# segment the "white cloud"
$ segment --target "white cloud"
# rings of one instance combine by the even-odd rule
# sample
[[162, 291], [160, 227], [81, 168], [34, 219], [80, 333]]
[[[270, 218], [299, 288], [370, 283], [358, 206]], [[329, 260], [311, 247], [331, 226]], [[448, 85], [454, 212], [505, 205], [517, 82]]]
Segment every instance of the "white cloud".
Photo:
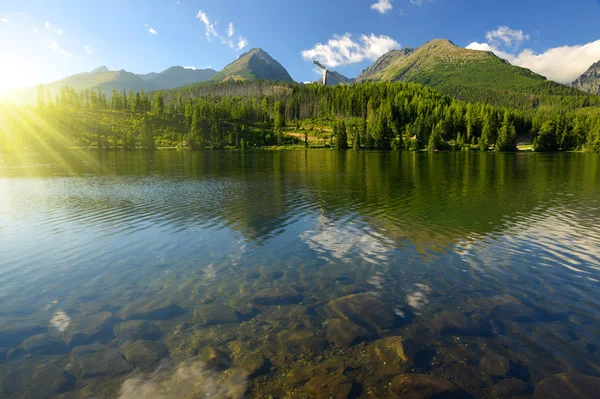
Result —
[[89, 45], [85, 45], [84, 47], [87, 53], [89, 54], [93, 54], [92, 50], [87, 46]]
[[244, 37], [240, 36], [239, 35], [237, 46], [237, 50], [241, 50], [247, 46], [248, 42]]
[[316, 59], [326, 66], [331, 67], [356, 63], [366, 60], [375, 60], [391, 50], [400, 48], [400, 44], [390, 37], [383, 35], [377, 36], [373, 33], [368, 36], [364, 34], [360, 36], [359, 41], [354, 41], [351, 34], [347, 33], [343, 35], [335, 35], [326, 44], [318, 43], [310, 50], [305, 50], [301, 52], [303, 58], [307, 60], [312, 60]]
[[466, 47], [467, 49], [484, 51], [493, 52], [495, 55], [508, 61], [513, 64], [516, 58], [513, 54], [502, 51], [494, 46], [487, 43], [483, 43], [473, 42]]
[[34, 28], [32, 32], [35, 36], [36, 35], [39, 33], [39, 29], [38, 28], [35, 28], [35, 30]]
[[145, 26], [150, 34], [153, 35], [158, 35], [157, 31], [150, 26], [151, 25], [146, 24]]
[[59, 53], [68, 57], [72, 57], [72, 54], [67, 51], [63, 48], [54, 40], [50, 38], [46, 37], [42, 38], [42, 42], [48, 46], [49, 48], [55, 52]]
[[486, 38], [490, 44], [491, 43], [502, 46], [503, 45], [507, 47], [517, 47], [524, 41], [529, 40], [530, 36], [528, 34], [524, 34], [522, 30], [515, 30], [511, 29], [507, 26], [501, 26], [496, 30], [488, 32], [487, 31]]
[[391, 4], [390, 0], [378, 0], [377, 2], [371, 5], [371, 9], [373, 9], [377, 11], [382, 14], [392, 10], [393, 8], [392, 4]]
[[10, 21], [8, 20], [10, 19], [4, 17], [0, 18], [0, 22], [4, 23], [8, 23]]
[[[537, 53], [530, 49], [525, 49], [518, 53], [514, 52], [520, 42], [528, 40], [529, 36], [520, 31], [516, 31], [501, 26], [498, 30], [490, 32], [486, 35], [488, 43], [472, 42], [466, 48], [475, 50], [490, 51], [514, 65], [529, 69], [554, 81], [565, 84], [571, 83], [582, 74], [594, 63], [600, 60], [600, 40], [582, 45], [566, 46], [551, 48], [542, 53]], [[503, 49], [502, 45], [512, 47], [512, 49]]]
[[183, 66], [184, 69], [194, 70], [198, 69], [198, 68], [191, 66]]
[[220, 35], [216, 29], [217, 25], [218, 19], [213, 22], [211, 22], [207, 14], [203, 11], [199, 10], [196, 18], [200, 20], [205, 27], [205, 34], [208, 41], [212, 41], [212, 38], [216, 38], [229, 47], [234, 50], [238, 51], [244, 48], [249, 43], [243, 36], [239, 35], [236, 43], [233, 38], [235, 34], [234, 24], [231, 21], [228, 25], [228, 28], [224, 36]]
[[198, 19], [204, 24], [206, 29], [206, 33], [205, 34], [208, 40], [211, 41], [211, 37], [217, 37], [219, 36], [214, 27], [214, 24], [211, 23], [206, 13], [205, 13], [201, 10], [200, 9], [196, 17]]
[[47, 20], [44, 24], [44, 28], [52, 31], [58, 35], [61, 36], [66, 33], [66, 30], [62, 29], [59, 28], [53, 25], [48, 21]]

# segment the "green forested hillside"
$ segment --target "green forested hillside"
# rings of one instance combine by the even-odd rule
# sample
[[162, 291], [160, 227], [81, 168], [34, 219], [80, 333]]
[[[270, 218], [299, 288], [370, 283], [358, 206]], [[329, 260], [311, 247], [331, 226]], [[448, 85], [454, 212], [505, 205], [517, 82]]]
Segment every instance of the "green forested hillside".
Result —
[[536, 151], [577, 150], [600, 151], [600, 108], [583, 108], [569, 111], [548, 107], [525, 111], [479, 103], [467, 103], [418, 84], [394, 82], [338, 86], [303, 85], [260, 81], [245, 81], [219, 84], [194, 85], [175, 90], [159, 91], [150, 96], [142, 93], [124, 95], [115, 90], [109, 102], [103, 93], [79, 92], [65, 88], [57, 102], [47, 102], [42, 89], [37, 108], [5, 106], [1, 113], [3, 120], [0, 126], [0, 150], [18, 151], [31, 149], [60, 148], [71, 146], [133, 149], [152, 149], [157, 146], [174, 146], [191, 149], [283, 145], [307, 143], [309, 136], [322, 136], [326, 132], [330, 143], [340, 148], [375, 149], [516, 151], [518, 141], [532, 142]]
[[548, 80], [544, 77], [526, 69], [514, 66], [490, 52], [471, 50], [462, 48], [445, 39], [435, 39], [416, 49], [394, 50], [384, 55], [358, 76], [357, 82], [390, 81], [399, 81], [421, 83], [463, 100], [473, 102], [479, 101], [499, 106], [506, 106], [532, 109], [542, 105], [558, 105], [564, 101], [564, 97], [582, 97], [578, 100], [583, 104], [586, 100], [586, 96], [574, 89]]

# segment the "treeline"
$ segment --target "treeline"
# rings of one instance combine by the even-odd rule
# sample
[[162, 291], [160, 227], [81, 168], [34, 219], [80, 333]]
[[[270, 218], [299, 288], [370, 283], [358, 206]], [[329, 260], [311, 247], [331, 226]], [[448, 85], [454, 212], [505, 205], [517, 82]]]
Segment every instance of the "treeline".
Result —
[[285, 124], [308, 119], [332, 121], [346, 120], [348, 140], [360, 142], [360, 148], [381, 149], [460, 149], [475, 146], [483, 150], [515, 151], [518, 140], [532, 143], [537, 151], [574, 150], [600, 151], [600, 108], [589, 107], [590, 103], [600, 103], [591, 96], [575, 96], [559, 97], [555, 106], [548, 106], [528, 111], [517, 108], [497, 107], [481, 102], [467, 103], [417, 84], [403, 83], [367, 83], [359, 85], [326, 87], [317, 85], [277, 84], [266, 82], [238, 82], [218, 85], [210, 84], [195, 85], [156, 94], [176, 113], [183, 113], [188, 125], [195, 108], [203, 118], [212, 113], [233, 121], [258, 121], [267, 123], [283, 112]]
[[480, 103], [466, 103], [418, 84], [404, 83], [365, 83], [360, 85], [327, 87], [316, 85], [283, 84], [258, 81], [217, 84], [201, 84], [155, 93], [112, 92], [109, 99], [100, 91], [76, 91], [67, 87], [52, 101], [40, 90], [37, 109], [27, 111], [34, 115], [19, 122], [19, 118], [13, 118], [13, 127], [26, 132], [35, 118], [41, 126], [50, 126], [79, 145], [132, 149], [159, 146], [179, 146], [192, 149], [281, 145], [309, 143], [286, 134], [285, 126], [295, 126], [298, 131], [307, 119], [333, 133], [338, 148], [374, 149], [455, 150], [478, 148], [482, 150], [515, 151], [518, 142], [532, 142], [536, 151], [581, 150], [600, 152], [600, 108], [583, 108], [567, 111], [559, 107], [545, 107], [529, 111]]

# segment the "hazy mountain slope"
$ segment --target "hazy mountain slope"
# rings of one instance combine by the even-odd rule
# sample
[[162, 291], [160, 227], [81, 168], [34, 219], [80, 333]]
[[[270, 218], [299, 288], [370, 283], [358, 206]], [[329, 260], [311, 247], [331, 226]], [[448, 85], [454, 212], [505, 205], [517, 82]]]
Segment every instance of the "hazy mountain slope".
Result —
[[[44, 89], [49, 92], [53, 100], [58, 95], [65, 86], [69, 86], [73, 88], [77, 91], [88, 89], [95, 90], [99, 88], [109, 97], [113, 89], [120, 91], [132, 89], [135, 92], [143, 90], [149, 91], [154, 89], [154, 86], [145, 81], [133, 73], [123, 70], [115, 71], [103, 71], [105, 67], [103, 68], [98, 68], [94, 70], [100, 72], [81, 73], [44, 85]], [[13, 91], [10, 96], [15, 101], [21, 103], [33, 104], [37, 101], [38, 89], [36, 86]]]
[[157, 89], [165, 89], [178, 87], [193, 83], [210, 80], [217, 72], [212, 69], [195, 69], [185, 68], [181, 66], [173, 66], [151, 78], [147, 79], [147, 82], [154, 86]]
[[585, 92], [597, 95], [600, 95], [600, 60], [594, 64], [583, 74], [570, 85], [575, 88]]
[[232, 79], [235, 80], [261, 80], [282, 81], [293, 82], [293, 80], [285, 68], [265, 51], [259, 48], [255, 48], [242, 55], [235, 61], [227, 66], [221, 71], [215, 74], [211, 80], [216, 82], [220, 82]]

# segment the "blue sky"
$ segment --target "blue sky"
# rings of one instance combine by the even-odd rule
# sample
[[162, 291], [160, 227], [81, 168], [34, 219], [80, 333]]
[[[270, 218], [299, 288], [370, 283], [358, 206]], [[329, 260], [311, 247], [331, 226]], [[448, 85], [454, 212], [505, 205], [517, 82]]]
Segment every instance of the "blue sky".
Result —
[[72, 0], [0, 0], [0, 90], [51, 81], [105, 64], [111, 69], [124, 69], [138, 73], [164, 70], [173, 65], [220, 69], [251, 48], [261, 47], [282, 63], [296, 81], [314, 80], [316, 76], [310, 59], [317, 58], [347, 76], [354, 77], [386, 51], [399, 47], [416, 47], [433, 38], [448, 38], [460, 46], [493, 51], [515, 64], [528, 67], [557, 81], [566, 81], [600, 59], [600, 2], [596, 0], [510, 0], [498, 1], [476, 0], [227, 0], [112, 0], [94, 1]]

